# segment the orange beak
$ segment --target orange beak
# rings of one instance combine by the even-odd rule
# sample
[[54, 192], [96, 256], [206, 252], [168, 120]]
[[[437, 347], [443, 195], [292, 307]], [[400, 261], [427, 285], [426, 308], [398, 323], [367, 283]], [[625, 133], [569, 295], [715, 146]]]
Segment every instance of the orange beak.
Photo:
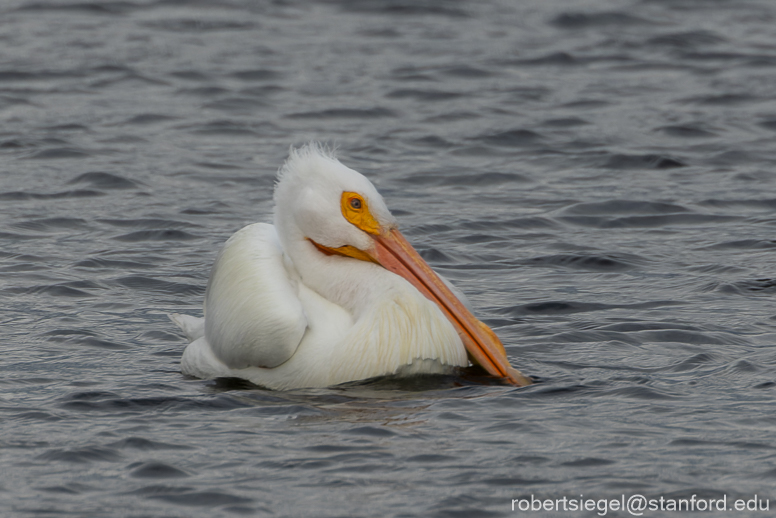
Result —
[[370, 258], [388, 270], [406, 279], [426, 297], [437, 304], [456, 329], [471, 358], [493, 376], [504, 378], [514, 385], [523, 386], [530, 385], [532, 381], [510, 365], [503, 345], [494, 332], [486, 325], [480, 321], [467, 309], [409, 243], [398, 230], [394, 229], [375, 236], [375, 248], [367, 252]]

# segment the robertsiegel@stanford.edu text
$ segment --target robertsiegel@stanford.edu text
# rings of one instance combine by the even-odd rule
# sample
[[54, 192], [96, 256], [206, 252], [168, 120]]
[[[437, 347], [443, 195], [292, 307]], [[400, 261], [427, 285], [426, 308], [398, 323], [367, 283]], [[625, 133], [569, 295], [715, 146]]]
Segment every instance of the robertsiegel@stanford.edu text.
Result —
[[683, 512], [726, 511], [732, 512], [739, 511], [769, 511], [769, 499], [756, 496], [746, 499], [734, 499], [724, 495], [720, 498], [701, 498], [694, 494], [688, 498], [668, 498], [661, 496], [654, 498], [648, 498], [640, 494], [622, 495], [618, 498], [586, 498], [582, 495], [572, 498], [565, 497], [559, 498], [537, 498], [533, 494], [528, 498], [512, 499], [511, 506], [512, 511], [521, 512], [534, 512], [543, 511], [566, 512], [595, 511], [598, 516], [605, 516], [610, 511], [624, 511], [633, 516], [645, 516], [654, 511], [679, 511]]

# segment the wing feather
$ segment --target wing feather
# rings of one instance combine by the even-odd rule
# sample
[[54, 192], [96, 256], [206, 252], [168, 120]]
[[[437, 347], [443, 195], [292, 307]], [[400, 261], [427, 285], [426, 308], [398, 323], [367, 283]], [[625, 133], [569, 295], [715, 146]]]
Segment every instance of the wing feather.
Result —
[[274, 227], [268, 224], [259, 223], [245, 226], [228, 240], [219, 254], [212, 269], [205, 298], [205, 336], [215, 356], [230, 368], [262, 367], [273, 368], [283, 363], [293, 355], [300, 343], [307, 327], [307, 320], [295, 286], [284, 266], [283, 252]]

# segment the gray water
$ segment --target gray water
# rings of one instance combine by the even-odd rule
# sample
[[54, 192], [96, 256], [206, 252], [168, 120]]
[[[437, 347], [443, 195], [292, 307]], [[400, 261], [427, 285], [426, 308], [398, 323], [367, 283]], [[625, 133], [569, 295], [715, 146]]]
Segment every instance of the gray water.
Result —
[[[278, 516], [595, 516], [601, 512], [512, 512], [513, 500], [536, 498], [677, 498], [776, 499], [776, 308], [776, 3], [766, 0], [507, 1], [375, 0], [267, 1], [235, 0], [5, 0], [0, 8], [0, 503], [1, 516], [148, 517]], [[326, 389], [274, 392], [234, 380], [205, 381], [181, 376], [178, 361], [187, 342], [165, 315], [174, 312], [200, 315], [209, 268], [221, 244], [239, 227], [271, 218], [273, 177], [290, 147], [315, 139], [335, 145], [341, 161], [371, 177], [400, 221], [403, 232], [431, 264], [468, 293], [481, 318], [501, 335], [513, 364], [538, 382], [529, 388], [508, 387], [470, 370], [456, 375], [374, 380]], [[645, 512], [643, 516], [678, 516], [667, 511]]]

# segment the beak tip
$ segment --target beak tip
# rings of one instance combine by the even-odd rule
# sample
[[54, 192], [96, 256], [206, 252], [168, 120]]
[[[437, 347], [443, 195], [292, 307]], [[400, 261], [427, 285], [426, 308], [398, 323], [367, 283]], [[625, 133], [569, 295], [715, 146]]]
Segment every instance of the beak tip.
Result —
[[533, 384], [532, 380], [524, 375], [520, 371], [510, 366], [507, 369], [507, 378], [514, 384], [520, 387], [528, 386]]

